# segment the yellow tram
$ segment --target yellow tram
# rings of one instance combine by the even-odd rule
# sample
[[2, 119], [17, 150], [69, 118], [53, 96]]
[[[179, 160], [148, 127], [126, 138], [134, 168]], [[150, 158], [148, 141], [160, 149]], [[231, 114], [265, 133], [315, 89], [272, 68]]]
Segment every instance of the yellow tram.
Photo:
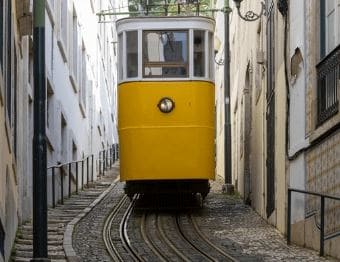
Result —
[[215, 23], [213, 19], [205, 17], [170, 17], [132, 17], [121, 19], [117, 21], [119, 69], [118, 76], [118, 125], [120, 145], [120, 180], [126, 182], [125, 192], [130, 198], [136, 193], [187, 193], [191, 194], [200, 193], [204, 198], [210, 190], [209, 181], [215, 179], [215, 128], [213, 42], [213, 35]]

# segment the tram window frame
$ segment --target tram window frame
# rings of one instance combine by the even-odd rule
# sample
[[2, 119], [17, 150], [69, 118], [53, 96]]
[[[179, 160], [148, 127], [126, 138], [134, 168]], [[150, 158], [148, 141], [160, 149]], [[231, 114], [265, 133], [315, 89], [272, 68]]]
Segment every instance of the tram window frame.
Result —
[[[138, 52], [139, 50], [138, 45], [139, 47], [138, 40], [138, 30], [130, 30], [132, 31], [127, 31], [125, 32], [126, 36], [126, 42], [125, 46], [126, 50], [126, 78], [137, 78], [138, 76]], [[134, 42], [135, 47], [134, 52], [129, 52], [131, 47], [131, 42]], [[133, 38], [130, 42], [129, 36], [132, 36], [129, 34], [135, 34]], [[135, 57], [129, 57], [132, 53]]]
[[[143, 78], [189, 78], [190, 60], [190, 54], [189, 43], [190, 39], [189, 34], [189, 29], [180, 29], [176, 30], [170, 29], [165, 30], [143, 30], [142, 33], [142, 72]], [[154, 62], [146, 62], [145, 51], [147, 41], [146, 40], [146, 35], [149, 33], [164, 33], [164, 32], [168, 33], [172, 32], [176, 32], [185, 33], [186, 39], [185, 37], [186, 45], [186, 58], [184, 62], [176, 61], [166, 62], [168, 61]], [[163, 70], [164, 66], [166, 68], [185, 68], [185, 74], [164, 75]], [[155, 75], [146, 74], [146, 68], [160, 68], [163, 74]]]
[[208, 32], [208, 52], [207, 57], [209, 65], [208, 78], [210, 79], [214, 79], [215, 75], [214, 60], [214, 37], [213, 32], [209, 31]]

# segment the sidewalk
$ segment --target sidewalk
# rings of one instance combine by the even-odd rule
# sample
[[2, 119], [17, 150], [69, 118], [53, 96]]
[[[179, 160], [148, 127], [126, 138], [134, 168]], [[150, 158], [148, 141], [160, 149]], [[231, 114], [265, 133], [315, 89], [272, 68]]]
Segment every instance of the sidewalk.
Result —
[[[109, 188], [110, 186], [117, 177], [119, 166], [119, 162], [116, 162], [110, 170], [106, 171], [105, 176], [94, 182], [87, 188], [83, 191], [80, 191], [78, 195], [72, 195], [71, 198], [64, 200], [64, 205], [57, 205], [56, 208], [48, 208], [48, 255], [52, 262], [59, 262], [68, 261], [64, 249], [66, 237], [67, 238], [73, 226], [71, 224], [75, 218], [83, 216], [92, 209], [97, 202], [94, 202], [102, 198]], [[27, 262], [32, 258], [33, 252], [33, 242], [32, 223], [28, 222], [23, 225], [19, 226], [15, 243], [10, 261]]]

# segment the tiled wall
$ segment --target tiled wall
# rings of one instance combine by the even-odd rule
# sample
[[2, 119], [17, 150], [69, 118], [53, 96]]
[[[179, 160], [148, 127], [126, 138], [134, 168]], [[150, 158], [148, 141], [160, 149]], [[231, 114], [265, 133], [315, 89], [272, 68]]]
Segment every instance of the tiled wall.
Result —
[[[340, 195], [340, 131], [330, 137], [324, 142], [307, 153], [306, 162], [306, 172], [307, 190], [319, 192], [334, 195]], [[325, 213], [326, 211], [325, 224], [326, 234], [330, 234], [335, 232], [340, 231], [340, 201], [330, 200], [325, 200]], [[320, 223], [320, 197], [307, 196], [306, 215], [308, 216], [316, 213], [316, 222]]]

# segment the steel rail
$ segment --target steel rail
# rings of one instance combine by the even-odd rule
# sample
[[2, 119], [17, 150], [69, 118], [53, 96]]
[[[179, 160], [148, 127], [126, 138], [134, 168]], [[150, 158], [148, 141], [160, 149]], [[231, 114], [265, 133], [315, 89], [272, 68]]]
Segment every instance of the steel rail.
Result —
[[155, 245], [150, 239], [148, 236], [146, 228], [146, 222], [147, 212], [144, 212], [142, 216], [141, 225], [141, 234], [143, 238], [144, 241], [147, 245], [157, 257], [160, 260], [158, 261], [166, 262], [167, 260], [158, 249]]
[[199, 228], [196, 221], [195, 220], [194, 218], [190, 213], [189, 218], [196, 232], [200, 237], [203, 240], [210, 246], [221, 254], [225, 257], [229, 259], [234, 262], [238, 262], [239, 260], [236, 259], [227, 253], [219, 247], [212, 243], [204, 234]]
[[103, 240], [105, 244], [107, 250], [109, 254], [114, 261], [124, 261], [124, 260], [119, 253], [114, 244], [111, 237], [111, 231], [112, 223], [118, 213], [127, 201], [127, 197], [125, 194], [119, 201], [107, 218], [104, 224], [103, 231]]
[[180, 234], [186, 242], [201, 254], [205, 257], [211, 261], [217, 262], [218, 260], [211, 256], [207, 253], [203, 251], [188, 238], [185, 234], [181, 227], [180, 222], [180, 218], [179, 214], [176, 214], [175, 220], [176, 219], [177, 230], [178, 230]]
[[133, 260], [138, 262], [145, 261], [132, 246], [129, 239], [127, 229], [129, 219], [134, 207], [136, 202], [140, 195], [135, 195], [129, 206], [124, 214], [124, 215], [120, 224], [120, 237], [122, 241], [124, 248], [129, 252], [133, 259]]
[[157, 214], [157, 220], [156, 218], [157, 223], [156, 226], [161, 236], [164, 241], [170, 248], [172, 250], [176, 253], [178, 257], [182, 259], [183, 261], [187, 262], [191, 262], [191, 260], [180, 251], [179, 251], [173, 243], [169, 240], [164, 231], [161, 225], [162, 225], [161, 217]]

